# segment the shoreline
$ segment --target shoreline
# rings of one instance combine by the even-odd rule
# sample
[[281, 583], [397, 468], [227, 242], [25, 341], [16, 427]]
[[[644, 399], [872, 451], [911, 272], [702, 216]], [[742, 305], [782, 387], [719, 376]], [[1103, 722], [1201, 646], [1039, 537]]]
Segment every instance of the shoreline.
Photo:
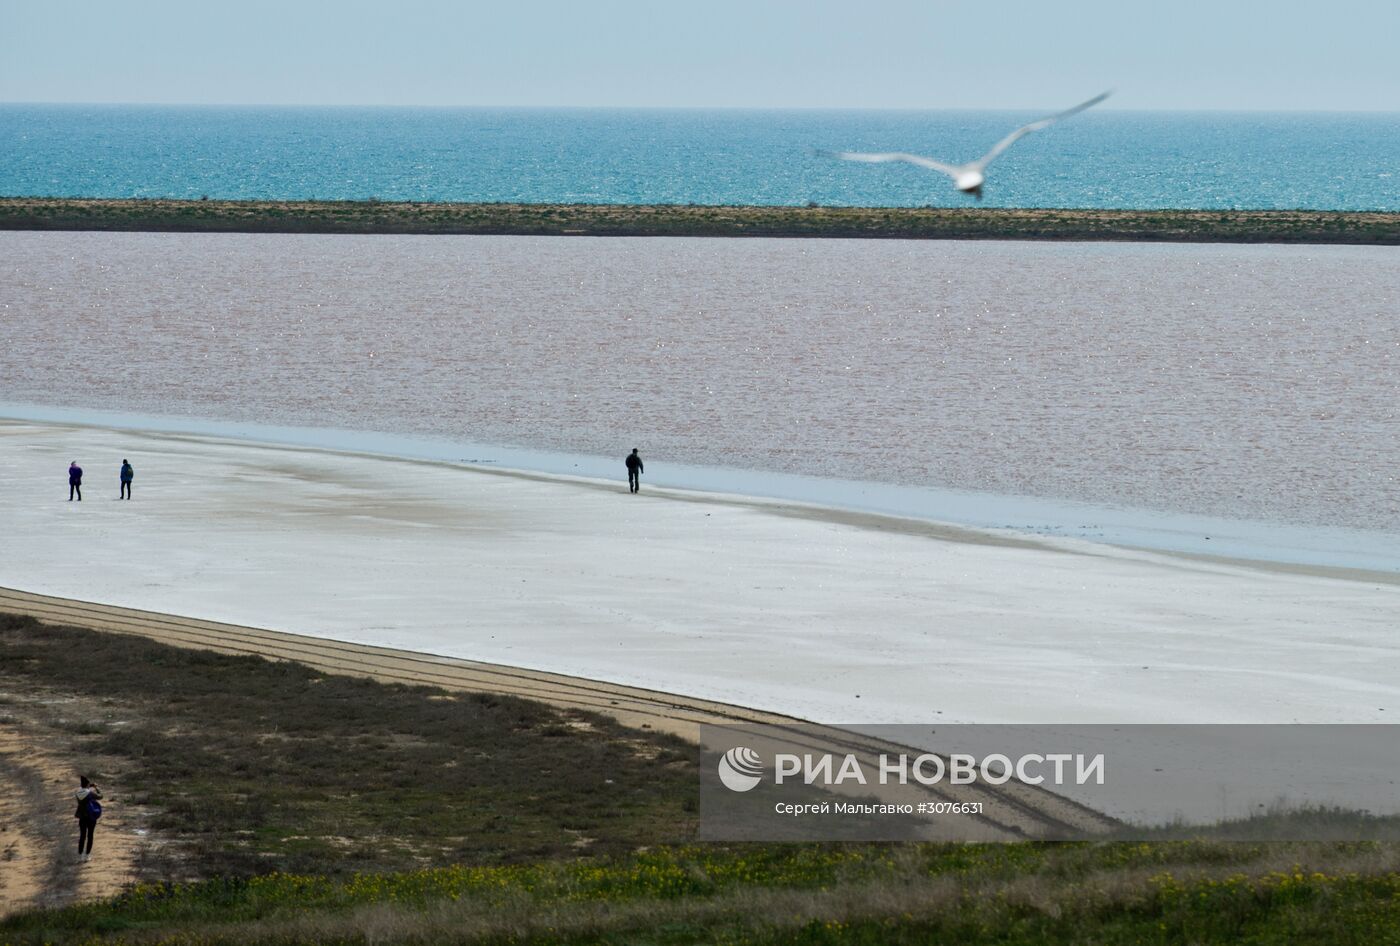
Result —
[[47, 623], [143, 637], [174, 646], [235, 655], [255, 654], [274, 660], [290, 660], [327, 673], [365, 677], [383, 682], [442, 687], [448, 690], [517, 696], [563, 708], [580, 709], [607, 715], [630, 727], [669, 733], [698, 744], [698, 726], [709, 724], [763, 724], [779, 728], [808, 724], [805, 720], [757, 709], [588, 678], [422, 652], [291, 633], [269, 628], [247, 626], [0, 587], [0, 612], [30, 616]]
[[[1177, 556], [1184, 559], [1308, 575], [1400, 584], [1400, 558], [1387, 553], [1395, 538], [1384, 532], [1293, 523], [1227, 519], [1195, 513], [1024, 495], [1006, 495], [735, 468], [669, 463], [659, 475], [648, 476], [647, 486], [666, 488], [677, 501], [742, 505], [780, 515], [792, 515], [958, 541], [968, 540], [1031, 548], [1067, 540], [1101, 548]], [[201, 439], [262, 448], [408, 462], [608, 490], [614, 482], [615, 458], [334, 428], [311, 428], [27, 404], [0, 401], [0, 426], [18, 424], [126, 432], [140, 436]]]
[[[0, 613], [26, 615], [48, 624], [140, 637], [174, 647], [292, 662], [329, 674], [365, 678], [384, 683], [438, 688], [447, 692], [507, 696], [544, 703], [557, 709], [580, 710], [612, 718], [625, 727], [673, 735], [701, 749], [701, 726], [743, 726], [746, 734], [792, 746], [839, 747], [859, 755], [872, 767], [881, 753], [912, 748], [873, 733], [820, 724], [787, 715], [600, 680], [426, 653], [317, 637], [30, 593], [0, 586]], [[1003, 787], [962, 789], [965, 796], [994, 804], [1001, 810], [978, 819], [987, 840], [1006, 841], [1031, 838], [1063, 829], [1094, 834], [1112, 831], [1117, 821], [1066, 794], [1020, 783]]]
[[[831, 517], [782, 503], [693, 495], [654, 486], [631, 498], [623, 486], [457, 465], [99, 429], [0, 424], [0, 470], [12, 485], [4, 522], [25, 544], [0, 567], [0, 585], [40, 594], [347, 642], [526, 668], [847, 726], [925, 719], [943, 722], [1384, 722], [1398, 692], [1382, 670], [1394, 653], [1395, 583], [1191, 559], [1074, 541], [938, 530], [879, 517]], [[80, 506], [54, 490], [53, 459], [85, 458], [93, 494]], [[136, 502], [114, 502], [96, 458], [130, 456], [138, 472]]]
[[0, 197], [0, 230], [239, 233], [530, 235], [641, 237], [754, 237], [791, 238], [1273, 243], [1288, 244], [1400, 245], [1400, 213], [1340, 211], [1259, 210], [1124, 210], [931, 208], [465, 203], [288, 200], [270, 201]]

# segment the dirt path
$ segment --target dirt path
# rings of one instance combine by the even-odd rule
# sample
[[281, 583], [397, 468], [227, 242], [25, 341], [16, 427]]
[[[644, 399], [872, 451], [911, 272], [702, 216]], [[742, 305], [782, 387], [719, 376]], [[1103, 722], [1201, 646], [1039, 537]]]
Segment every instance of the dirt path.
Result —
[[76, 858], [76, 825], [73, 815], [76, 779], [69, 765], [52, 755], [52, 734], [26, 720], [5, 716], [10, 722], [0, 726], [0, 915], [28, 908], [56, 906], [114, 895], [132, 878], [140, 841], [131, 820], [119, 805], [108, 805], [97, 829], [91, 861], [80, 864]]
[[[325, 672], [367, 677], [382, 681], [435, 686], [451, 691], [510, 695], [609, 715], [626, 726], [668, 732], [697, 743], [701, 724], [759, 724], [787, 745], [808, 745], [826, 752], [836, 747], [863, 757], [872, 765], [878, 753], [909, 749], [835, 727], [815, 727], [805, 721], [773, 713], [640, 688], [468, 660], [323, 639], [0, 589], [0, 611], [29, 615], [48, 622], [141, 636], [176, 646], [294, 661]], [[1087, 808], [1043, 790], [1013, 783], [998, 788], [972, 787], [960, 790], [956, 800], [990, 801], [998, 815], [984, 818], [986, 840], [1010, 840], [1058, 833], [1067, 827], [1095, 833], [1113, 829], [1115, 822]], [[946, 801], [953, 798], [937, 789], [912, 789]]]
[[28, 747], [17, 730], [7, 726], [0, 729], [0, 913], [40, 904], [50, 870], [51, 854], [57, 850], [57, 841], [44, 827], [49, 821], [30, 815], [44, 795], [44, 776], [32, 766], [20, 762], [28, 753]]

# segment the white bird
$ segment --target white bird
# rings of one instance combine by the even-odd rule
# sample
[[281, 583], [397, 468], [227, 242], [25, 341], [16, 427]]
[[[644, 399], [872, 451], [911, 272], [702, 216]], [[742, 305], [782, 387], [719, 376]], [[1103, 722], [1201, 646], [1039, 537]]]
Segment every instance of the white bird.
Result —
[[1094, 106], [1106, 99], [1111, 94], [1107, 91], [1074, 107], [1019, 127], [1000, 141], [981, 157], [971, 162], [959, 165], [950, 165], [923, 156], [905, 153], [822, 152], [831, 156], [845, 160], [871, 163], [904, 162], [944, 173], [952, 178], [958, 190], [971, 194], [981, 200], [987, 165], [1023, 136], [1045, 128], [1061, 120]]

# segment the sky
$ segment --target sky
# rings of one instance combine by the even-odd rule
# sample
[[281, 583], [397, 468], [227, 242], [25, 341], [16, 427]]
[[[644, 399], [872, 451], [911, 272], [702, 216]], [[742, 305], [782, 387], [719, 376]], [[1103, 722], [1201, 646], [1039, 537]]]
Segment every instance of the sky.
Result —
[[1037, 108], [1075, 102], [1112, 87], [1117, 93], [1108, 106], [1127, 109], [1400, 110], [1400, 3], [1395, 0], [1170, 0], [1006, 0], [977, 4], [922, 0], [704, 0], [495, 0], [489, 3], [443, 0], [206, 0], [0, 0], [0, 33], [7, 39], [0, 63], [0, 101], [348, 105], [920, 108]]

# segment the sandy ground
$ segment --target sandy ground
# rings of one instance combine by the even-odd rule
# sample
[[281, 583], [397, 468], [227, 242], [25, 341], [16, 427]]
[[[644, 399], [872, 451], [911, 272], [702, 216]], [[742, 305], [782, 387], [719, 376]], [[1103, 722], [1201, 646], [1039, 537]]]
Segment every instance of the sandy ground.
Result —
[[[777, 715], [581, 679], [403, 651], [357, 645], [0, 589], [0, 611], [31, 615], [49, 622], [143, 636], [172, 645], [298, 661], [324, 671], [455, 690], [509, 694], [609, 715], [632, 727], [670, 732], [695, 742], [700, 723], [763, 724], [780, 733], [797, 721]], [[114, 895], [133, 879], [139, 847], [163, 842], [144, 829], [144, 812], [134, 811], [106, 784], [108, 799], [91, 862], [79, 865], [72, 857], [76, 830], [72, 816], [75, 775], [60, 732], [36, 719], [46, 713], [20, 713], [17, 705], [31, 696], [0, 692], [5, 701], [0, 718], [0, 915], [34, 907], [49, 907]], [[1037, 821], [1053, 827], [1067, 821], [1082, 826], [1107, 822], [1040, 792], [1029, 794], [1035, 815], [1018, 805], [1010, 830], [1033, 830]], [[1006, 837], [1008, 832], [988, 824], [988, 838]], [[869, 741], [858, 750], [874, 752]]]
[[0, 726], [0, 915], [27, 908], [60, 906], [70, 902], [116, 895], [131, 879], [144, 830], [136, 826], [141, 813], [124, 810], [122, 805], [108, 804], [96, 832], [91, 860], [80, 864], [76, 858], [77, 825], [73, 817], [76, 777], [70, 764], [55, 754], [52, 734], [26, 720], [5, 717], [13, 721]]
[[[611, 715], [628, 726], [674, 733], [695, 743], [701, 724], [745, 724], [750, 739], [764, 740], [784, 751], [830, 751], [835, 747], [855, 754], [874, 771], [879, 753], [907, 751], [903, 744], [838, 728], [815, 726], [791, 717], [660, 692], [523, 669], [224, 624], [0, 589], [0, 611], [28, 614], [50, 622], [142, 636], [176, 646], [293, 660], [329, 673], [363, 676], [383, 681], [436, 686], [451, 691], [501, 693], [539, 700], [557, 706]], [[1112, 820], [1074, 801], [1028, 786], [1009, 786], [999, 789], [910, 786], [904, 794], [911, 801], [945, 800], [982, 801], [988, 809], [979, 826], [958, 825], [958, 839], [972, 831], [986, 840], [1007, 840], [1070, 828], [1094, 833], [1114, 827]], [[945, 826], [931, 821], [925, 830], [927, 840], [945, 840]], [[859, 796], [864, 789], [852, 786], [850, 793]]]
[[138, 635], [172, 645], [295, 661], [325, 672], [366, 677], [382, 681], [436, 686], [451, 690], [514, 695], [559, 706], [602, 713], [633, 727], [671, 733], [696, 743], [699, 724], [769, 724], [780, 727], [801, 722], [790, 717], [678, 695], [545, 672], [382, 647], [376, 647], [47, 596], [0, 588], [0, 612], [30, 615], [50, 623]]
[[[1, 534], [0, 609], [187, 645], [298, 660], [328, 671], [531, 697], [694, 738], [701, 722], [761, 722], [783, 733], [800, 718], [833, 724], [991, 722], [1386, 722], [1399, 712], [1400, 584], [1393, 575], [1174, 556], [712, 494], [651, 489], [633, 498], [626, 485], [192, 437], [0, 421]], [[13, 803], [0, 811], [5, 903], [36, 902], [54, 887], [52, 858], [67, 842], [42, 824], [69, 826], [62, 818], [20, 818]], [[6, 799], [65, 797], [70, 775], [22, 729], [10, 726], [3, 745]], [[1036, 833], [1037, 826], [1105, 823], [1071, 802], [1032, 792], [1003, 805], [988, 837]], [[81, 881], [74, 895], [99, 896], [127, 879], [131, 855], [112, 847], [110, 870]], [[134, 501], [116, 500], [116, 470], [125, 456], [138, 470]], [[84, 503], [68, 502], [65, 469], [72, 458], [87, 468]], [[879, 745], [857, 736], [847, 747], [866, 754]]]
[[[0, 510], [0, 531], [14, 538], [0, 564], [0, 585], [42, 594], [585, 678], [835, 724], [907, 722], [1385, 722], [1399, 712], [1400, 589], [1389, 575], [1311, 573], [970, 530], [778, 503], [647, 488], [636, 498], [615, 484], [179, 436], [9, 423], [0, 425], [0, 476], [8, 485]], [[86, 502], [67, 503], [66, 466], [75, 457], [87, 468]], [[138, 470], [134, 502], [117, 502], [116, 473], [123, 456]]]

